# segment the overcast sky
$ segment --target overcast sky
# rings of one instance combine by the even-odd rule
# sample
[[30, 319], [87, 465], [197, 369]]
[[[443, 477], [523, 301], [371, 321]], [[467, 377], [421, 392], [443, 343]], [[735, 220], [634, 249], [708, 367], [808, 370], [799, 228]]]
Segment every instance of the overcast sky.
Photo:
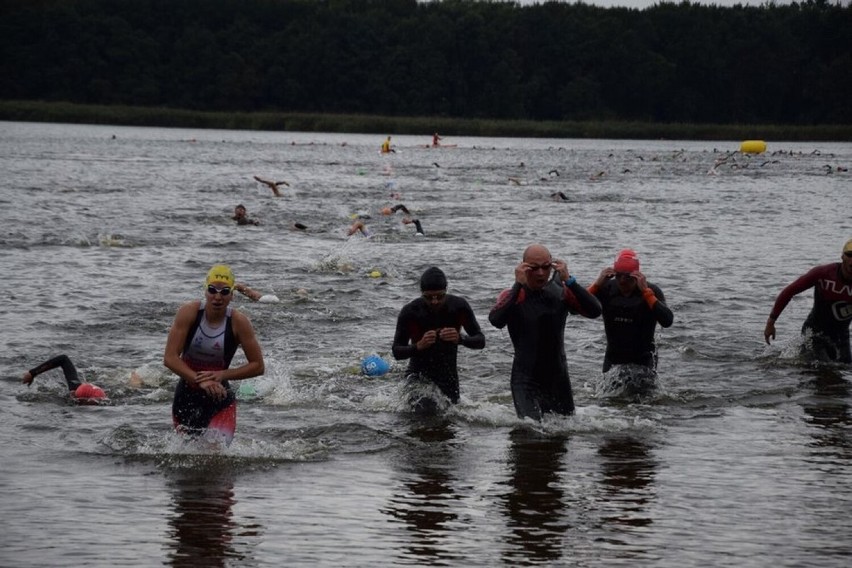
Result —
[[[651, 6], [659, 2], [659, 0], [583, 0], [585, 4], [595, 5], [605, 7], [619, 6], [637, 8], [643, 8]], [[769, 0], [690, 0], [693, 4], [698, 4], [723, 6], [746, 5], [758, 6], [769, 2]], [[543, 0], [520, 0], [521, 4], [541, 3]], [[774, 0], [775, 5], [789, 4], [793, 0]], [[571, 4], [575, 0], [566, 0]], [[674, 3], [680, 3], [680, 0], [674, 0]]]

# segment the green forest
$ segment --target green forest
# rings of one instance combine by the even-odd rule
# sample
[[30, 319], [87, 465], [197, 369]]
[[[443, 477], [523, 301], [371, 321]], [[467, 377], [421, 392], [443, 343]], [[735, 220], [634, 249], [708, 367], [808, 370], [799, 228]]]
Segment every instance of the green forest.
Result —
[[647, 9], [603, 8], [580, 3], [548, 2], [522, 6], [513, 2], [458, 0], [420, 2], [413, 0], [0, 0], [0, 100], [61, 102], [91, 105], [121, 105], [223, 112], [282, 112], [537, 121], [639, 121], [657, 123], [815, 125], [852, 125], [852, 4], [814, 0], [778, 5], [724, 7], [663, 2]]

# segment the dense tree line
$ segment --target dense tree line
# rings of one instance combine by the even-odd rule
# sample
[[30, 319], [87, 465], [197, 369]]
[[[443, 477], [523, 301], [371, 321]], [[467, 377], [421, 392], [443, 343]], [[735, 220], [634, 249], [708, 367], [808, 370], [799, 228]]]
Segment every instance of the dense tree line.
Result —
[[0, 98], [171, 107], [202, 110], [315, 112], [549, 120], [612, 119], [708, 123], [852, 124], [852, 5], [813, 0], [785, 5], [723, 7], [664, 2], [643, 10], [551, 2], [521, 6], [512, 2], [375, 0], [0, 0]]

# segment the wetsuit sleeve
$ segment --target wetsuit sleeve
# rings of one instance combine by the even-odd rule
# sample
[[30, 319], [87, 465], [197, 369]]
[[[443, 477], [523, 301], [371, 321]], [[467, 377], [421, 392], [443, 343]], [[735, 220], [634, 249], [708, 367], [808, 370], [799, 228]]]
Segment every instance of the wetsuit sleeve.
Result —
[[516, 282], [511, 288], [503, 291], [500, 295], [495, 305], [489, 313], [489, 322], [496, 328], [501, 329], [507, 325], [509, 316], [513, 307], [517, 302], [522, 287], [520, 283]]
[[485, 338], [480, 326], [469, 304], [465, 301], [464, 318], [464, 322], [463, 326], [467, 336], [460, 337], [460, 344], [468, 348], [475, 349], [483, 349], [485, 345]]
[[569, 286], [564, 286], [564, 299], [569, 305], [573, 309], [583, 316], [592, 319], [599, 317], [602, 312], [600, 301], [585, 288], [575, 281]]
[[657, 299], [652, 308], [652, 312], [657, 322], [664, 328], [670, 327], [673, 322], [673, 313], [668, 307], [665, 302], [665, 297], [661, 289], [657, 285], [650, 284], [649, 287], [653, 292]]
[[404, 307], [398, 318], [392, 348], [392, 354], [396, 360], [401, 360], [411, 358], [417, 351], [416, 344], [411, 344], [411, 338], [408, 331], [407, 318], [406, 314], [407, 311]]
[[29, 371], [33, 378], [47, 371], [61, 366], [63, 371], [66, 382], [70, 391], [74, 391], [79, 387], [81, 383], [78, 377], [77, 371], [73, 363], [67, 355], [63, 354], [42, 363]]
[[816, 285], [824, 267], [815, 267], [783, 289], [777, 297], [769, 317], [776, 321], [780, 315], [792, 298], [794, 296]]

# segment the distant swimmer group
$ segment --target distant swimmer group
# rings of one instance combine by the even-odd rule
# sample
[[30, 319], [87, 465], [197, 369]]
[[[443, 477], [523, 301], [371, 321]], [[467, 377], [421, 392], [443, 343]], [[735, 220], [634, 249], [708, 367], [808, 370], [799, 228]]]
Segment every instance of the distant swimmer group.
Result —
[[[616, 377], [637, 392], [656, 385], [658, 362], [657, 330], [673, 327], [675, 316], [661, 287], [647, 278], [635, 249], [622, 248], [587, 287], [579, 283], [565, 256], [555, 257], [544, 243], [529, 244], [515, 261], [509, 285], [502, 290], [495, 284], [488, 320], [494, 329], [506, 329], [511, 350], [511, 365], [506, 372], [515, 413], [520, 420], [542, 421], [548, 416], [565, 417], [575, 413], [575, 402], [565, 345], [572, 346], [573, 332], [565, 333], [569, 315], [590, 320], [602, 318], [605, 346], [600, 370], [604, 377]], [[249, 317], [231, 304], [236, 292], [254, 302], [279, 302], [274, 294], [264, 294], [237, 280], [228, 264], [215, 264], [203, 278], [203, 298], [184, 303], [177, 309], [166, 339], [162, 364], [177, 377], [171, 407], [171, 420], [176, 431], [191, 438], [230, 444], [236, 432], [237, 399], [233, 383], [265, 374], [264, 353]], [[435, 414], [463, 402], [459, 374], [459, 346], [475, 351], [484, 350], [487, 340], [467, 299], [450, 291], [447, 275], [440, 267], [428, 265], [419, 277], [419, 295], [404, 304], [398, 313], [390, 349], [395, 360], [406, 362], [402, 383], [406, 407], [416, 414]], [[852, 321], [852, 238], [842, 246], [840, 261], [814, 267], [782, 289], [775, 299], [763, 331], [766, 344], [776, 339], [776, 322], [794, 296], [814, 288], [813, 305], [801, 328], [807, 352], [820, 361], [852, 363], [849, 329]], [[53, 357], [24, 373], [20, 382], [30, 386], [37, 375], [61, 367], [71, 399], [77, 402], [108, 401], [105, 390], [82, 380], [70, 358], [64, 354]], [[425, 233], [416, 208], [397, 203], [381, 206], [375, 221], [421, 236]], [[372, 235], [366, 224], [372, 211], [350, 215], [351, 223], [345, 230], [347, 237]], [[238, 225], [261, 225], [238, 203], [231, 218]], [[280, 187], [290, 183], [252, 177], [281, 197]], [[391, 136], [387, 136], [380, 151], [391, 154]], [[554, 201], [570, 200], [562, 191], [549, 194]], [[373, 268], [369, 276], [384, 279], [387, 272]], [[387, 365], [377, 372], [364, 373], [374, 377], [389, 373]], [[442, 138], [435, 132], [431, 146], [440, 146]], [[304, 231], [308, 227], [294, 222], [289, 228]], [[509, 182], [521, 186], [523, 180], [510, 176]], [[334, 226], [338, 240], [345, 225]], [[393, 191], [392, 200], [401, 200], [401, 194]], [[233, 363], [239, 349], [244, 357]], [[430, 246], [416, 246], [427, 254]]]

